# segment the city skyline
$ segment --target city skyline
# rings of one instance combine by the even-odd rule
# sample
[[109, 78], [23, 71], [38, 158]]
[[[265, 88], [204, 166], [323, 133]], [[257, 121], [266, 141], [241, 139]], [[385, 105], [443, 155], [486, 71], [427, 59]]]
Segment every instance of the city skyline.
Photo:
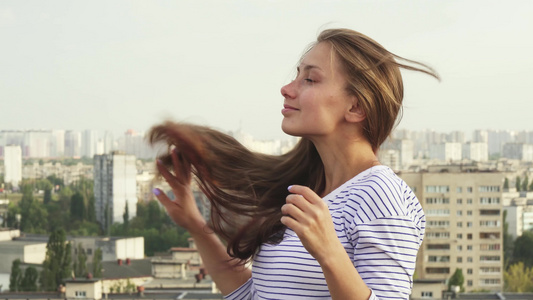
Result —
[[533, 107], [528, 85], [533, 81], [533, 58], [530, 54], [533, 49], [533, 3], [528, 1], [413, 2], [409, 4], [387, 1], [360, 1], [356, 3], [316, 1], [206, 1], [201, 3], [190, 1], [170, 2], [114, 1], [72, 2], [68, 1], [26, 2], [9, 0], [0, 2], [0, 33], [5, 39], [0, 52], [0, 64], [4, 71], [0, 76], [0, 98], [3, 102], [0, 129], [27, 130], [32, 129], [111, 130], [116, 136], [128, 130], [145, 131], [158, 122], [169, 119], [207, 125], [226, 131], [241, 130], [259, 139], [279, 139], [287, 137], [280, 129], [282, 98], [279, 89], [292, 79], [298, 58], [322, 28], [349, 27], [370, 36], [398, 55], [425, 63], [436, 69], [442, 78], [441, 82], [420, 74], [403, 72], [405, 87], [404, 116], [398, 129], [472, 132], [477, 129], [529, 131], [528, 116]]

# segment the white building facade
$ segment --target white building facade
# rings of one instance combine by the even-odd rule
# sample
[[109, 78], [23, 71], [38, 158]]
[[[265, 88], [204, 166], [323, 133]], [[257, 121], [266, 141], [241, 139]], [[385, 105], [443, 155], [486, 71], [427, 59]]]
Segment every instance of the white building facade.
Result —
[[22, 180], [22, 151], [20, 146], [16, 145], [9, 145], [4, 148], [5, 152], [4, 165], [5, 170], [4, 171], [5, 176], [3, 182], [12, 184], [13, 187], [17, 187]]
[[136, 180], [137, 171], [136, 164], [136, 158], [132, 155], [127, 155], [121, 152], [114, 152], [110, 154], [98, 155], [94, 155], [94, 181], [95, 211], [97, 220], [101, 223], [104, 228], [108, 228], [112, 224], [116, 222], [123, 223], [123, 216], [127, 203], [129, 218], [133, 218], [136, 214], [137, 193]]
[[489, 157], [488, 152], [488, 144], [486, 143], [478, 143], [470, 142], [465, 144], [464, 143], [462, 150], [463, 154], [463, 158], [475, 161], [481, 162], [488, 161]]
[[454, 143], [443, 143], [435, 144], [431, 145], [430, 150], [430, 159], [436, 159], [442, 161], [460, 161], [462, 158], [462, 143], [452, 142]]

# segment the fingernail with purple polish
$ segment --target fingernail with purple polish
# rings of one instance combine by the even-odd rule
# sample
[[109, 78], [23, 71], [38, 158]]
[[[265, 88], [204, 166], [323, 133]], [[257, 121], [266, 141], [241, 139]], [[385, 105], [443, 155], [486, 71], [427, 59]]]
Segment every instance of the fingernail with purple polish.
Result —
[[288, 187], [289, 192], [290, 191], [292, 187], [292, 185], [291, 185], [289, 186]]
[[161, 193], [159, 189], [155, 188], [151, 191], [157, 196], [159, 196]]

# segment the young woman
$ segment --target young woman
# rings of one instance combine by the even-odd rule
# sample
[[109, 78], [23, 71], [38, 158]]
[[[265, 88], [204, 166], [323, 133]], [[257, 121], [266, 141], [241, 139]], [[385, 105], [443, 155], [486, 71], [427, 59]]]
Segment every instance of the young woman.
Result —
[[[424, 234], [425, 218], [420, 204], [408, 186], [387, 167], [380, 164], [376, 152], [392, 130], [402, 106], [403, 90], [400, 68], [418, 71], [437, 77], [427, 66], [396, 56], [368, 37], [349, 29], [330, 29], [322, 32], [300, 61], [296, 78], [280, 90], [284, 98], [282, 129], [286, 134], [302, 137], [292, 152], [279, 156], [270, 156], [251, 152], [229, 136], [206, 127], [168, 122], [152, 128], [151, 142], [167, 141], [170, 152], [157, 161], [158, 171], [171, 187], [177, 199], [172, 202], [160, 189], [154, 189], [154, 193], [175, 222], [189, 231], [210, 275], [227, 299], [408, 299], [411, 289], [416, 256]], [[201, 216], [191, 192], [192, 173], [211, 203], [212, 211], [209, 223]], [[252, 260], [251, 271], [242, 263]]]

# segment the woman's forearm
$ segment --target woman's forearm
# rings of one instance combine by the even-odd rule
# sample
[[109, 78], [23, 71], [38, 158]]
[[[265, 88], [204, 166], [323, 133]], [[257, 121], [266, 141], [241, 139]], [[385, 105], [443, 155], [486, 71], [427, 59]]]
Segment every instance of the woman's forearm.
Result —
[[226, 295], [234, 291], [247, 281], [251, 276], [251, 270], [243, 265], [237, 265], [236, 261], [231, 259], [226, 250], [226, 248], [216, 234], [214, 233], [205, 225], [198, 227], [203, 229], [194, 232], [190, 232], [191, 236], [194, 240], [204, 265], [212, 279], [223, 294]]
[[338, 250], [324, 258], [319, 263], [321, 266], [331, 295], [333, 300], [339, 299], [368, 300], [372, 293], [355, 268], [352, 262], [342, 246], [339, 244], [340, 248]]

